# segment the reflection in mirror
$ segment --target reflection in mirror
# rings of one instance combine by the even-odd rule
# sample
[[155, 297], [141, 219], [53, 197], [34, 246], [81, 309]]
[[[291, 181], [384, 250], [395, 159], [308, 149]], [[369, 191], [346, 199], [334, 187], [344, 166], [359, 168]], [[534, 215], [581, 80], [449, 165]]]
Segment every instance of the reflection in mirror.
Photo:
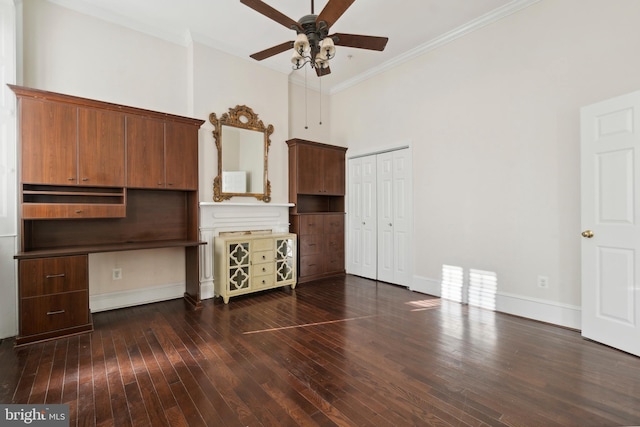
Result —
[[224, 125], [222, 131], [222, 193], [262, 193], [264, 189], [263, 171], [264, 159], [264, 138], [263, 134], [250, 130]]
[[209, 118], [214, 127], [213, 133], [218, 153], [218, 174], [214, 180], [214, 202], [229, 199], [234, 196], [248, 196], [255, 197], [266, 202], [270, 202], [270, 183], [268, 179], [268, 151], [270, 143], [269, 137], [273, 131], [273, 125], [265, 126], [255, 113], [248, 106], [238, 106], [231, 108], [219, 120], [213, 112]]

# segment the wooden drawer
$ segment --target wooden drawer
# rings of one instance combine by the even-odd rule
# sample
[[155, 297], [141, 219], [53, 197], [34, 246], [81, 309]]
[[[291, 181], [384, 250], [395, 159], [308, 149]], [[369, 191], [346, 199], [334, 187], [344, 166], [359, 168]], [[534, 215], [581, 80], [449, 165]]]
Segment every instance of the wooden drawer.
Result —
[[79, 290], [87, 290], [88, 282], [88, 276], [87, 255], [19, 260], [19, 272], [20, 294], [20, 298], [40, 296], [64, 292]]
[[323, 239], [323, 235], [307, 235], [300, 238], [299, 243], [300, 256], [305, 256], [309, 255], [318, 254], [322, 252]]
[[339, 214], [337, 215], [326, 215], [324, 218], [324, 234], [333, 234], [337, 233], [344, 234], [344, 214]]
[[325, 273], [337, 272], [341, 272], [345, 270], [344, 253], [342, 252], [336, 251], [327, 254], [325, 261]]
[[126, 217], [126, 205], [122, 204], [86, 205], [64, 204], [57, 204], [53, 203], [49, 204], [26, 203], [22, 205], [22, 219], [56, 219], [61, 218], [66, 219], [79, 218], [122, 218]]
[[20, 335], [26, 336], [78, 326], [89, 323], [88, 292], [85, 290], [44, 296], [21, 299], [21, 310]]
[[265, 276], [261, 276], [255, 277], [252, 281], [252, 286], [254, 289], [269, 288], [274, 286], [275, 280], [274, 276], [272, 275], [263, 275]]
[[273, 263], [274, 259], [274, 251], [272, 250], [268, 250], [264, 251], [256, 251], [251, 253], [251, 258], [252, 264], [267, 263]]
[[252, 276], [257, 277], [257, 276], [268, 275], [273, 275], [275, 270], [275, 263], [273, 262], [267, 262], [269, 263], [254, 264], [252, 267]]
[[329, 254], [333, 252], [344, 252], [344, 234], [331, 234], [326, 236], [325, 245], [325, 251]]
[[300, 276], [308, 276], [322, 273], [323, 269], [323, 257], [321, 253], [316, 255], [302, 256], [300, 258]]
[[257, 239], [252, 242], [252, 250], [255, 251], [261, 251], [273, 249], [273, 239]]
[[324, 233], [323, 220], [323, 215], [301, 215], [300, 218], [300, 235], [315, 235]]

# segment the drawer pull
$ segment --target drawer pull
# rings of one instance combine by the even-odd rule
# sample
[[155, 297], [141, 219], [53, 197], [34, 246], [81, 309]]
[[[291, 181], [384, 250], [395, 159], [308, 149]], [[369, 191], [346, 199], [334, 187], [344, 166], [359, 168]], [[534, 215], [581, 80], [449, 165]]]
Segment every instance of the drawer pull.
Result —
[[47, 312], [47, 315], [51, 315], [64, 314], [65, 312], [64, 308], [63, 310], [53, 311], [51, 311]]
[[311, 247], [312, 246], [316, 246], [316, 244], [314, 243], [307, 245]]
[[265, 280], [262, 280], [262, 283], [263, 285], [267, 283], [266, 282]]
[[263, 272], [266, 272], [266, 268], [264, 266], [262, 269]]
[[60, 273], [62, 274], [46, 275], [47, 280], [48, 279], [57, 278], [61, 277], [65, 277], [65, 273]]
[[266, 256], [264, 254], [262, 257], [263, 260], [266, 260]]

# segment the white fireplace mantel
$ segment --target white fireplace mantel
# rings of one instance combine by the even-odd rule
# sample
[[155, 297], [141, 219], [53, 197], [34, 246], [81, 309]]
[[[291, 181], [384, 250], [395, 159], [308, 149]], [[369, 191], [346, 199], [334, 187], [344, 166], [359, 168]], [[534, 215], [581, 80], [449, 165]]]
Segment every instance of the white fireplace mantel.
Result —
[[222, 232], [260, 230], [270, 230], [275, 232], [289, 232], [289, 208], [295, 205], [288, 203], [264, 203], [203, 202], [199, 203], [200, 232], [200, 240], [208, 242], [200, 248], [200, 283], [201, 299], [214, 298], [213, 239]]

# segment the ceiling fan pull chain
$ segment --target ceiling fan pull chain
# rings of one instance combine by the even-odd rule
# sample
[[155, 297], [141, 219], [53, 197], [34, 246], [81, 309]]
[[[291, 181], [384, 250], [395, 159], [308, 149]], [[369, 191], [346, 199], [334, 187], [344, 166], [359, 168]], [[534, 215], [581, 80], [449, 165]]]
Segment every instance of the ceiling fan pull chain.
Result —
[[307, 85], [307, 67], [304, 67], [305, 81], [305, 129], [308, 129], [308, 105], [307, 94], [308, 90]]
[[320, 114], [319, 125], [322, 125], [322, 76], [319, 77], [320, 92], [319, 90], [320, 100]]

